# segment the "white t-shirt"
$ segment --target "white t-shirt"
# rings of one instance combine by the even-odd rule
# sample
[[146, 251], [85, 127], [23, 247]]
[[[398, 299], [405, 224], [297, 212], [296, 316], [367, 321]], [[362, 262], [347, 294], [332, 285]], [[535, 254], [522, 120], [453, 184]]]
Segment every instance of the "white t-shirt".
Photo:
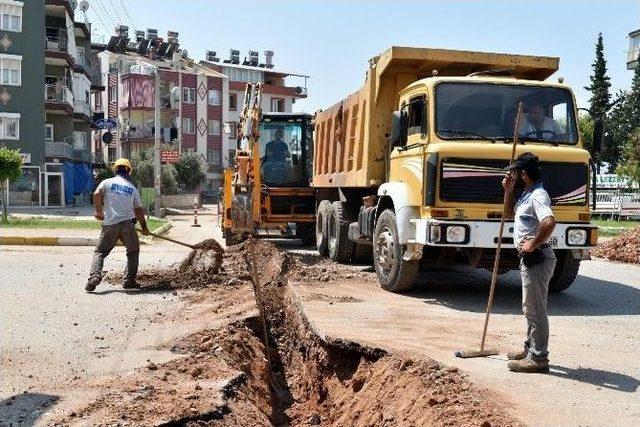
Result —
[[[560, 127], [556, 121], [548, 117], [545, 117], [542, 126], [539, 131], [526, 117], [520, 127], [519, 135], [522, 136], [527, 135], [534, 138], [538, 137], [534, 132], [541, 132], [540, 138], [547, 140], [553, 140], [558, 136], [563, 134], [564, 132]], [[551, 131], [554, 133], [548, 132], [543, 132], [546, 131]]]
[[525, 191], [516, 202], [515, 207], [514, 230], [514, 242], [517, 248], [526, 236], [533, 237], [537, 234], [540, 222], [546, 218], [553, 215], [551, 208], [551, 203], [549, 195], [540, 183], [534, 185], [530, 191]]
[[104, 180], [98, 185], [97, 190], [103, 194], [104, 208], [104, 220], [103, 225], [112, 225], [135, 218], [134, 208], [142, 208], [139, 192], [131, 182], [121, 176], [117, 176]]

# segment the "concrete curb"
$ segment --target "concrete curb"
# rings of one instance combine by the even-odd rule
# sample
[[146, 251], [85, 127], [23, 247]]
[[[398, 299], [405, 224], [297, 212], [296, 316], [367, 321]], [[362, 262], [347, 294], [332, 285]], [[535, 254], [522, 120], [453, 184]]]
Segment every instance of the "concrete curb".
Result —
[[[0, 246], [9, 245], [43, 246], [96, 246], [98, 242], [98, 237], [81, 237], [65, 236], [55, 237], [33, 236], [0, 236]], [[155, 233], [160, 234], [166, 233], [172, 226], [172, 222], [169, 222], [154, 231]], [[144, 245], [153, 243], [144, 239], [140, 239], [140, 244]], [[116, 246], [122, 246], [123, 244], [119, 241]]]

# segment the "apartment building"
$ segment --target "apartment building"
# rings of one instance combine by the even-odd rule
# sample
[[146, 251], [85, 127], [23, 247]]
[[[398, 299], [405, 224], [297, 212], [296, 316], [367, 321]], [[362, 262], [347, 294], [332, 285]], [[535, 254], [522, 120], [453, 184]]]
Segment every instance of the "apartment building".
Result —
[[179, 47], [177, 32], [168, 31], [166, 39], [159, 37], [156, 30], [138, 31], [133, 42], [129, 37], [128, 28], [121, 26], [106, 46], [94, 44], [93, 48], [101, 62], [101, 68], [106, 71], [103, 76], [104, 92], [95, 95], [95, 108], [104, 111], [105, 117], [116, 122], [118, 126], [113, 131], [113, 141], [107, 146], [101, 143], [103, 131], [95, 131], [94, 149], [99, 158], [109, 161], [121, 156], [129, 157], [131, 153], [147, 150], [155, 145], [155, 94], [156, 74], [159, 74], [160, 110], [160, 134], [164, 149], [180, 151], [187, 150], [196, 151], [207, 164], [207, 175], [205, 189], [218, 189], [222, 179], [222, 163], [221, 158], [223, 125], [227, 120], [224, 103], [228, 96], [228, 80], [226, 76], [191, 61]]
[[629, 42], [629, 48], [627, 58], [627, 69], [632, 70], [636, 68], [638, 64], [640, 57], [640, 29], [635, 30], [628, 34]]
[[86, 54], [90, 48], [90, 23], [76, 19], [76, 2], [72, 0], [32, 0], [26, 1], [0, 0], [0, 144], [20, 151], [23, 159], [23, 176], [9, 186], [8, 201], [9, 205], [27, 205], [60, 206], [87, 203], [91, 187], [91, 167], [90, 126], [93, 113], [89, 104], [91, 89], [91, 64]]
[[[206, 59], [199, 62], [202, 66], [220, 73], [228, 77], [228, 99], [225, 105], [228, 109], [227, 116], [228, 128], [231, 132], [223, 138], [223, 167], [229, 167], [236, 148], [236, 139], [235, 130], [244, 102], [244, 93], [247, 82], [263, 83], [263, 95], [261, 104], [263, 112], [292, 112], [297, 99], [307, 98], [306, 81], [310, 76], [276, 69], [273, 61], [274, 51], [265, 51], [262, 62], [257, 51], [249, 51], [247, 56], [241, 60], [239, 50], [231, 49], [229, 59], [221, 60], [213, 50], [206, 53]], [[296, 79], [301, 85], [293, 85], [288, 82], [292, 79]]]

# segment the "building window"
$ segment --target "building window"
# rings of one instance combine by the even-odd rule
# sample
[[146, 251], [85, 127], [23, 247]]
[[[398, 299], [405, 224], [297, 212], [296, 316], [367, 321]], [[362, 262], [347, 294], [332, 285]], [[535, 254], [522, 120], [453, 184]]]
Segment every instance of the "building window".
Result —
[[117, 86], [114, 85], [109, 87], [109, 103], [113, 103], [117, 101]]
[[196, 92], [195, 88], [184, 87], [183, 90], [183, 102], [186, 103], [195, 103], [196, 101]]
[[282, 98], [272, 98], [271, 101], [271, 112], [285, 112], [285, 100]]
[[183, 118], [183, 123], [182, 132], [186, 134], [194, 134], [195, 132], [195, 120], [192, 118]]
[[211, 148], [207, 150], [207, 163], [208, 163], [215, 166], [220, 166], [221, 164], [221, 153], [219, 149], [211, 149]]
[[208, 91], [208, 104], [212, 106], [216, 106], [221, 104], [221, 95], [220, 91], [215, 89], [212, 89]]
[[0, 84], [4, 85], [21, 86], [21, 64], [22, 56], [16, 55], [0, 54]]
[[21, 32], [22, 28], [22, 3], [20, 2], [9, 0], [0, 0], [0, 30], [16, 32]]
[[47, 123], [46, 125], [45, 123], [45, 141], [51, 142], [54, 141], [54, 125], [52, 124]]
[[221, 134], [221, 122], [218, 120], [208, 120], [208, 135], [213, 136], [220, 136]]
[[233, 93], [230, 93], [229, 96], [229, 110], [232, 111], [237, 111], [237, 94]]
[[11, 140], [19, 140], [19, 128], [20, 114], [14, 113], [0, 113], [0, 139]]
[[228, 122], [229, 132], [228, 136], [230, 137], [228, 138], [236, 138], [237, 136], [237, 128], [238, 122]]

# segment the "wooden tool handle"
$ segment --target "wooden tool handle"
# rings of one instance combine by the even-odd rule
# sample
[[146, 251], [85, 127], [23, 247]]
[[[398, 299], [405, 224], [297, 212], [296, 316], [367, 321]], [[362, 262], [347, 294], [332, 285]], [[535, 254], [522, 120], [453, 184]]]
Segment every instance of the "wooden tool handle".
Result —
[[[155, 233], [149, 232], [148, 233], [149, 235], [168, 241], [193, 249], [197, 248], [193, 245], [183, 242], [164, 236]], [[135, 228], [137, 231], [141, 233], [143, 231], [140, 229]]]
[[[507, 194], [506, 190], [503, 199], [503, 206], [501, 220], [499, 229], [497, 245], [492, 274], [492, 277], [489, 296], [486, 311], [484, 324], [481, 341], [480, 350], [484, 350], [487, 328], [495, 291], [495, 287], [497, 280], [497, 276], [500, 259], [500, 255], [507, 210]], [[510, 165], [514, 163], [516, 149], [521, 118], [523, 111], [523, 102], [519, 102], [515, 123], [512, 146], [510, 161]]]

